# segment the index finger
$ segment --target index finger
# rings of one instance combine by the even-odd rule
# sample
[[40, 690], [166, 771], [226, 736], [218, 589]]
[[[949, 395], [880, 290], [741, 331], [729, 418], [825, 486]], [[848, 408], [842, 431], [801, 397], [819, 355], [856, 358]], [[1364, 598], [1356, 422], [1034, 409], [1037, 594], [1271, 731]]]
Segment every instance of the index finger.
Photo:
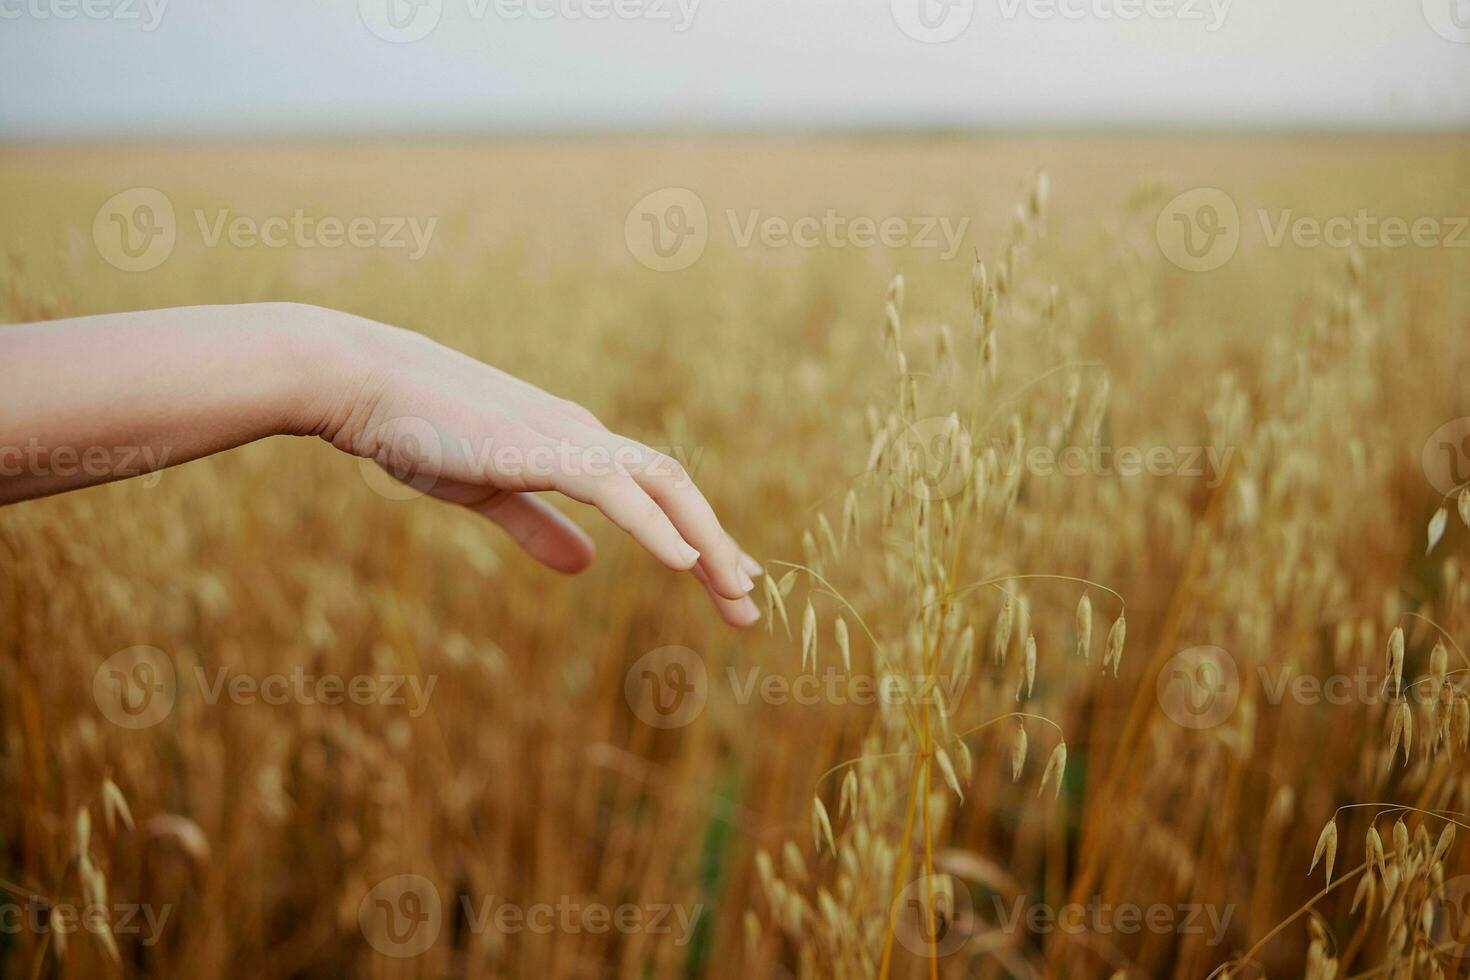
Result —
[[683, 464], [673, 457], [616, 433], [584, 429], [580, 437], [590, 444], [602, 446], [614, 454], [613, 459], [632, 455], [639, 460], [638, 465], [628, 468], [629, 474], [662, 509], [685, 540], [700, 552], [699, 566], [705, 573], [712, 591], [725, 599], [737, 600], [748, 594], [754, 586], [744, 555], [722, 526], [715, 512]]

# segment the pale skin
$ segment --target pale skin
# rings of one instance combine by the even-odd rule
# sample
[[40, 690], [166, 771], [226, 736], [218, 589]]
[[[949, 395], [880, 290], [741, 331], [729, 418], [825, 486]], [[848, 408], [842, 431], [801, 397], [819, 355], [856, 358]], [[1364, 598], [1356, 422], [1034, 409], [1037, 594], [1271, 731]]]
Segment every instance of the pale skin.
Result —
[[317, 436], [343, 452], [374, 461], [409, 486], [489, 518], [538, 561], [560, 572], [581, 572], [594, 557], [592, 540], [537, 492], [555, 492], [595, 507], [665, 566], [695, 575], [725, 622], [745, 628], [760, 617], [749, 593], [762, 568], [729, 537], [705, 498], [679, 463], [607, 428], [587, 409], [414, 333], [337, 311], [289, 302], [129, 312], [0, 327], [0, 505], [54, 494], [181, 463], [274, 435]]

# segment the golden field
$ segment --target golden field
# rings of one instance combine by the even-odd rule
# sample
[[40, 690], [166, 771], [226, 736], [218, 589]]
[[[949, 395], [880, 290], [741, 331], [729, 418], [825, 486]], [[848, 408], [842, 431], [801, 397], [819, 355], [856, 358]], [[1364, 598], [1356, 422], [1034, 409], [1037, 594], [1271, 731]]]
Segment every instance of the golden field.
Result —
[[[532, 563], [475, 515], [392, 490], [320, 441], [279, 438], [142, 478], [0, 509], [0, 881], [0, 975], [45, 977], [651, 977], [1470, 977], [1466, 658], [1470, 605], [1459, 497], [1423, 452], [1470, 479], [1470, 271], [1467, 235], [1426, 247], [1273, 246], [1259, 216], [1442, 218], [1470, 215], [1470, 144], [1464, 137], [1074, 138], [665, 137], [0, 147], [0, 322], [185, 304], [288, 300], [334, 307], [417, 330], [589, 407], [610, 426], [682, 458], [731, 531], [785, 588], [772, 630], [722, 627], [704, 598], [581, 507], [600, 554], [586, 574], [564, 579]], [[209, 244], [193, 215], [438, 218], [428, 250]], [[960, 249], [740, 243], [751, 218], [821, 216], [967, 221]], [[1156, 215], [1178, 192], [1222, 188], [1240, 208], [1239, 250], [1213, 271], [1180, 270], [1159, 245]], [[98, 207], [136, 186], [162, 190], [178, 214], [174, 252], [153, 270], [120, 272], [93, 242]], [[708, 246], [688, 268], [656, 272], [629, 252], [630, 207], [663, 187], [693, 190], [708, 213]], [[196, 679], [293, 675], [415, 679], [423, 705], [216, 697]], [[116, 724], [103, 704], [109, 657], [141, 645], [162, 651], [178, 680], [170, 711], [143, 728]], [[648, 725], [642, 657], [670, 646], [705, 670], [706, 700], [678, 727]], [[56, 928], [55, 907], [106, 907], [108, 928]], [[1088, 452], [1082, 473], [1038, 463], [1068, 446]], [[1120, 449], [1157, 452], [1159, 468], [1122, 473]], [[876, 704], [855, 679], [887, 686], [901, 695]]]

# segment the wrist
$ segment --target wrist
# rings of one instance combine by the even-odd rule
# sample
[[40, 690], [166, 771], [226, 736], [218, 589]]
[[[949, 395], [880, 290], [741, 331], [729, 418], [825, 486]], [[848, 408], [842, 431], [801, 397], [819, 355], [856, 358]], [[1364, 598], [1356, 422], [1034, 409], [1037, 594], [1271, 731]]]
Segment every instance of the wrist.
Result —
[[338, 445], [365, 411], [382, 376], [376, 351], [379, 345], [375, 334], [384, 329], [383, 325], [333, 309], [298, 303], [260, 304], [273, 325], [272, 360], [287, 378], [286, 396], [271, 409], [273, 429], [280, 434], [319, 436]]

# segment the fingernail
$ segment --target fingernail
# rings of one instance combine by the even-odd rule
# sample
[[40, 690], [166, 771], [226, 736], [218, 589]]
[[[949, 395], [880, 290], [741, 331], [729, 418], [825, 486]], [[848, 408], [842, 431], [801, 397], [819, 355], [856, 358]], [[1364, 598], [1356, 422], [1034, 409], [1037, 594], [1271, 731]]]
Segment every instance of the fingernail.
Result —
[[742, 567], [739, 571], [739, 579], [742, 590], [749, 593], [754, 587], [754, 582], [750, 575]]
[[753, 624], [761, 618], [761, 614], [759, 608], [751, 598], [745, 597], [737, 603], [734, 611], [741, 626], [747, 626]]
[[761, 564], [755, 559], [748, 554], [741, 552], [741, 566], [748, 575], [753, 576], [760, 576], [764, 574], [764, 570]]
[[686, 542], [681, 542], [679, 553], [681, 560], [686, 567], [694, 565], [700, 557], [700, 553]]

